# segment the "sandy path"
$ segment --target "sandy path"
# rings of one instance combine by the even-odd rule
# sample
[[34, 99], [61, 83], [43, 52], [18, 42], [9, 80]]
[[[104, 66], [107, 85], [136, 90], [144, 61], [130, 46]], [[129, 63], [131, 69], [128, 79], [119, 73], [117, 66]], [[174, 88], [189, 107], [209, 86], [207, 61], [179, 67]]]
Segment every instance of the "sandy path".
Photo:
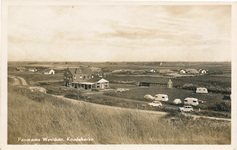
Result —
[[13, 76], [7, 76], [10, 78], [14, 79], [14, 81], [13, 85], [21, 85], [18, 78], [17, 78]]
[[18, 77], [22, 82], [23, 85], [28, 85], [25, 79], [21, 77]]

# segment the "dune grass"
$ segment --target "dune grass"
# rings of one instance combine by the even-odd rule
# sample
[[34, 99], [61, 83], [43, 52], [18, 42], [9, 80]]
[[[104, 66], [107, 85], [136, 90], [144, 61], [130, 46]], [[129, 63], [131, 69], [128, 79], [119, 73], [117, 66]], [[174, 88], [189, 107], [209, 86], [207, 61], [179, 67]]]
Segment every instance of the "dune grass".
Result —
[[[32, 93], [25, 89], [19, 90], [13, 89], [17, 87], [9, 86], [8, 93], [8, 144], [230, 144], [231, 140], [231, 129], [230, 122], [219, 121], [204, 119], [197, 119], [195, 120], [190, 117], [186, 117], [181, 114], [162, 116], [146, 113], [142, 113], [135, 110], [134, 111], [110, 108], [99, 106], [78, 101], [67, 101], [48, 95], [41, 93]], [[94, 139], [91, 141], [67, 141], [67, 137], [74, 138], [87, 138]], [[60, 142], [48, 141], [43, 141], [42, 138], [61, 138], [65, 140]], [[34, 141], [26, 142], [18, 141], [19, 138], [24, 139], [40, 139], [40, 141]]]

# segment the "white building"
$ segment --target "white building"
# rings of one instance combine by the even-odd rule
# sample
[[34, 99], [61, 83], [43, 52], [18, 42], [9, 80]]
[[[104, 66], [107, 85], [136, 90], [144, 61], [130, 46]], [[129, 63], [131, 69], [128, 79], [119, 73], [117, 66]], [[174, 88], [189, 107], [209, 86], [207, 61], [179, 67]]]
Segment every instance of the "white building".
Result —
[[55, 71], [52, 69], [46, 69], [44, 72], [44, 74], [55, 74]]

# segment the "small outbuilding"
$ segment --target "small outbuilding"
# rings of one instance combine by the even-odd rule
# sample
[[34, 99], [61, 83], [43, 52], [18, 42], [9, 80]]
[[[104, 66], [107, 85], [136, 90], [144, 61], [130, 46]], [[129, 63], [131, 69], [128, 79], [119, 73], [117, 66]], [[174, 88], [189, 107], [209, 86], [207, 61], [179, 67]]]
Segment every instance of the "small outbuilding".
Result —
[[26, 68], [24, 67], [17, 67], [16, 70], [22, 72], [26, 70]]
[[44, 74], [52, 74], [50, 75], [55, 74], [55, 71], [52, 69], [46, 69], [44, 72]]
[[207, 70], [203, 69], [199, 69], [199, 73], [202, 74], [207, 74]]
[[29, 71], [32, 72], [37, 72], [37, 69], [35, 68], [30, 68]]
[[198, 87], [196, 90], [196, 93], [208, 93], [208, 90], [206, 88], [202, 87]]
[[182, 69], [178, 72], [181, 74], [186, 74], [186, 71]]

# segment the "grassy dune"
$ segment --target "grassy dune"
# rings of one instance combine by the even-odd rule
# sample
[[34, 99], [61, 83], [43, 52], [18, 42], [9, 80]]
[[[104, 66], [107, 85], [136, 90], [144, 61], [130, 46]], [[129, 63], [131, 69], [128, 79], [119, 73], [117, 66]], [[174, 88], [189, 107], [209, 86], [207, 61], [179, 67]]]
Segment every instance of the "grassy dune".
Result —
[[[41, 93], [32, 93], [24, 89], [16, 89], [16, 87], [9, 86], [8, 93], [8, 144], [230, 144], [231, 140], [231, 127], [229, 122], [209, 120], [205, 119], [198, 119], [194, 120], [190, 117], [186, 117], [180, 114], [164, 116], [153, 115], [146, 113], [141, 113], [137, 111], [131, 111], [116, 109], [106, 109], [90, 104], [63, 100]], [[93, 139], [93, 141], [67, 141], [67, 137], [75, 138], [80, 137]], [[51, 141], [45, 142], [41, 139], [46, 137], [51, 138], [62, 138], [65, 140], [61, 142], [55, 142]], [[24, 139], [39, 139], [42, 141], [35, 142], [31, 141], [27, 142], [18, 141], [19, 138]]]

